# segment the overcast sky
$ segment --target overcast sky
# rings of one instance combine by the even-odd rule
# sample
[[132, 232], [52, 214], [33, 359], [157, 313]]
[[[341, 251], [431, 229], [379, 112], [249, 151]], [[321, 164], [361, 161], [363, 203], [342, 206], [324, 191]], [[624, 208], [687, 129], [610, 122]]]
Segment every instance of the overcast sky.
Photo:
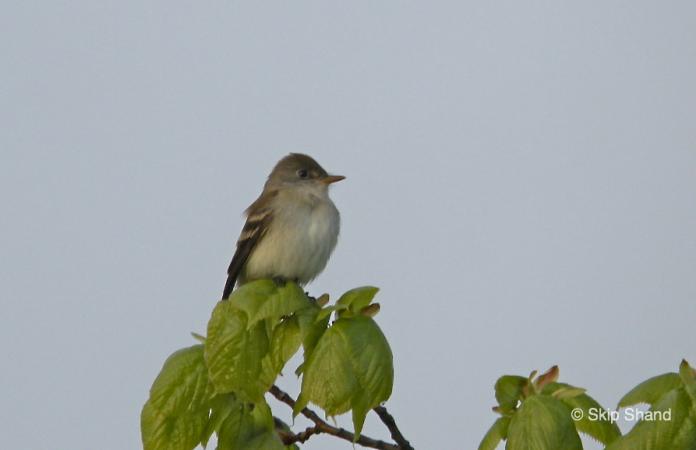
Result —
[[[342, 214], [342, 236], [327, 269], [308, 290], [338, 294], [362, 284], [381, 286], [379, 322], [394, 351], [396, 378], [389, 409], [417, 449], [473, 449], [495, 419], [493, 385], [497, 377], [560, 365], [562, 381], [584, 387], [608, 408], [633, 386], [650, 376], [675, 370], [683, 356], [696, 365], [696, 6], [693, 1], [420, 1], [165, 2], [25, 1], [0, 5], [0, 299], [2, 303], [0, 447], [10, 449], [139, 449], [139, 414], [152, 382], [168, 353], [194, 343], [188, 332], [202, 332], [225, 281], [225, 271], [243, 222], [242, 211], [254, 200], [274, 163], [290, 151], [311, 153], [328, 171], [348, 176], [331, 191]], [[350, 450], [350, 443], [314, 436], [304, 449]], [[364, 433], [387, 439], [385, 429], [370, 414]], [[297, 395], [292, 367], [281, 384]], [[285, 406], [271, 403], [280, 416], [289, 417]]]

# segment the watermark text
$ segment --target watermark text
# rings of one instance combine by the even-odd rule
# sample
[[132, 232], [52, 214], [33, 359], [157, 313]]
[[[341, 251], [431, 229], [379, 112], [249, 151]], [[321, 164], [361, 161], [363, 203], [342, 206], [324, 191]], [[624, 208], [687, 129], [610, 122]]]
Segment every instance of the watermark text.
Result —
[[672, 411], [669, 409], [662, 411], [648, 411], [630, 407], [620, 410], [615, 410], [599, 408], [591, 408], [584, 410], [581, 408], [576, 408], [571, 411], [571, 416], [573, 420], [578, 421], [585, 419], [591, 421], [606, 421], [614, 423], [619, 420], [623, 420], [627, 422], [633, 422], [641, 420], [646, 422], [653, 421], [672, 421]]

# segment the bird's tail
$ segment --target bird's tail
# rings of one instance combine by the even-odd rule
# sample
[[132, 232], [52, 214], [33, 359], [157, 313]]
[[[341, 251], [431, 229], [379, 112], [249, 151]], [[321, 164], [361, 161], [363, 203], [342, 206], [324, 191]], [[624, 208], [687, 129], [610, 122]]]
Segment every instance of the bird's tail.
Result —
[[228, 277], [223, 291], [222, 300], [227, 300], [229, 297], [235, 285], [236, 281], [236, 277], [230, 275]]

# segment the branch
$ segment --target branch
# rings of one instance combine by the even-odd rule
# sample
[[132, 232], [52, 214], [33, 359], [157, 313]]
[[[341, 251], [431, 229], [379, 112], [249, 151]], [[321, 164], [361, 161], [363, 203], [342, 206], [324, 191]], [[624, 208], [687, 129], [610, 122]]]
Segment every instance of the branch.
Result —
[[[285, 431], [278, 434], [286, 445], [295, 442], [303, 442], [310, 438], [314, 434], [324, 433], [329, 434], [348, 441], [352, 443], [354, 442], [365, 447], [381, 450], [413, 450], [411, 446], [403, 447], [382, 441], [373, 439], [363, 435], [361, 435], [356, 441], [353, 433], [345, 429], [332, 426], [324, 421], [313, 411], [306, 407], [300, 413], [313, 422], [315, 425], [296, 435]], [[294, 409], [296, 403], [294, 399], [275, 385], [273, 385], [269, 391], [276, 399], [286, 404]], [[290, 442], [285, 442], [286, 437]], [[398, 431], [394, 423], [394, 428]], [[408, 443], [404, 438], [404, 442]]]
[[388, 412], [386, 408], [382, 406], [378, 406], [373, 409], [387, 427], [389, 430], [392, 438], [399, 446], [403, 450], [414, 450], [410, 443], [403, 435], [398, 428], [396, 424], [395, 420], [392, 415]]
[[275, 429], [280, 437], [284, 445], [288, 445], [293, 444], [298, 442], [303, 443], [309, 439], [312, 435], [316, 434], [320, 434], [321, 432], [317, 426], [309, 427], [302, 432], [296, 434], [291, 431]]

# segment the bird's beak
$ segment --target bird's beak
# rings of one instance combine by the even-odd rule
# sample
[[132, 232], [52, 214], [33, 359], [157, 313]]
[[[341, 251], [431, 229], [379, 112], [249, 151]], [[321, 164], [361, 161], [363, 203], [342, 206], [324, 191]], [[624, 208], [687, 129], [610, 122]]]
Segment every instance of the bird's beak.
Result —
[[320, 180], [323, 184], [328, 185], [342, 180], [346, 178], [345, 176], [339, 175], [329, 175]]

